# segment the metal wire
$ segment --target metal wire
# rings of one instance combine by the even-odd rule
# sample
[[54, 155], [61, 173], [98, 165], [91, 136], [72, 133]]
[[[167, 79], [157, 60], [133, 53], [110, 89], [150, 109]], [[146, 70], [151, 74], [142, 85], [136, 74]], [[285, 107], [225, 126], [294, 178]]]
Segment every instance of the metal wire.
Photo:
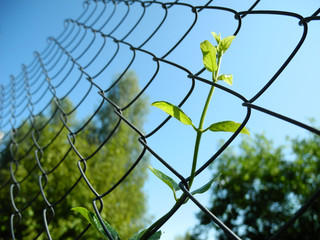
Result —
[[[65, 19], [64, 31], [57, 38], [49, 37], [46, 49], [40, 53], [36, 52], [33, 61], [28, 65], [22, 65], [22, 71], [16, 76], [11, 76], [11, 81], [9, 85], [0, 87], [0, 132], [4, 132], [4, 139], [10, 138], [10, 177], [1, 183], [0, 191], [10, 191], [10, 204], [13, 209], [10, 219], [11, 237], [15, 239], [15, 230], [23, 217], [23, 213], [40, 197], [44, 203], [43, 212], [43, 229], [36, 235], [46, 234], [49, 239], [54, 239], [49, 230], [49, 226], [55, 217], [55, 211], [79, 183], [82, 178], [90, 190], [95, 196], [92, 200], [95, 211], [108, 237], [112, 238], [101, 218], [100, 214], [103, 208], [103, 198], [113, 192], [140, 163], [144, 155], [148, 153], [152, 155], [173, 174], [180, 179], [180, 187], [197, 206], [232, 239], [241, 239], [197, 200], [189, 191], [188, 186], [189, 176], [185, 177], [166, 160], [159, 155], [147, 142], [148, 138], [158, 133], [169, 120], [169, 116], [152, 131], [145, 134], [127, 119], [123, 116], [123, 111], [131, 107], [154, 82], [161, 66], [168, 65], [178, 71], [183, 71], [191, 86], [178, 105], [181, 107], [189, 98], [193, 92], [196, 84], [200, 82], [204, 83], [208, 88], [212, 85], [224, 92], [237, 98], [243, 103], [239, 107], [246, 107], [246, 113], [241, 126], [225, 143], [222, 147], [201, 166], [196, 170], [196, 177], [207, 168], [236, 138], [244, 125], [249, 121], [252, 111], [258, 111], [302, 128], [320, 136], [320, 131], [306, 124], [279, 113], [267, 109], [254, 103], [265, 94], [301, 48], [308, 34], [308, 23], [319, 20], [320, 7], [310, 16], [305, 17], [293, 12], [262, 10], [254, 10], [259, 5], [260, 0], [255, 1], [246, 11], [237, 11], [233, 9], [214, 5], [212, 0], [200, 6], [196, 6], [179, 0], [172, 2], [133, 0], [107, 0], [97, 1], [84, 1], [84, 12], [76, 19]], [[217, 10], [233, 15], [236, 26], [234, 30], [234, 36], [241, 32], [243, 25], [242, 19], [250, 15], [280, 15], [285, 17], [298, 19], [298, 24], [303, 28], [303, 32], [296, 46], [281, 66], [264, 86], [250, 99], [230, 89], [202, 77], [204, 68], [194, 72], [176, 62], [171, 61], [169, 57], [197, 26], [199, 16], [205, 12]], [[87, 161], [112, 139], [114, 133], [119, 127], [121, 122], [126, 124], [140, 136], [138, 140], [143, 149], [137, 158], [119, 180], [102, 194], [98, 193], [87, 176]], [[135, 62], [137, 54], [143, 54], [149, 57], [156, 66], [149, 79], [145, 79], [146, 83], [140, 93], [124, 106], [119, 106], [107, 97], [107, 93], [115, 86]], [[96, 150], [86, 157], [81, 154], [82, 150], [77, 148], [76, 143], [77, 135], [86, 129], [93, 118], [101, 109], [106, 102], [112, 105], [118, 117], [118, 121], [109, 134]], [[148, 43], [167, 22], [173, 6], [179, 6], [191, 12], [193, 19], [182, 36], [160, 56], [144, 48]], [[61, 166], [70, 152], [74, 152], [79, 158], [77, 165], [80, 175], [68, 190], [56, 202], [50, 202], [44, 190], [48, 182], [48, 176]], [[43, 155], [47, 148], [56, 141], [64, 128], [68, 130], [67, 136], [69, 149], [53, 169], [47, 170], [43, 168]], [[75, 131], [68, 126], [68, 120], [73, 112], [79, 108], [93, 91], [100, 97], [100, 104], [84, 124]], [[163, 14], [161, 20], [154, 23], [154, 30], [150, 33], [145, 35], [140, 43], [133, 43], [127, 40], [143, 20], [151, 7], [156, 7]], [[128, 63], [117, 79], [110, 86], [106, 87], [98, 81], [100, 76], [108, 70], [119, 54], [120, 48], [128, 47], [130, 54], [127, 55]], [[21, 208], [17, 207], [15, 201], [25, 180], [36, 170], [40, 170], [36, 194]], [[70, 95], [81, 81], [85, 81], [89, 84], [86, 92], [76, 106], [70, 111], [66, 113], [61, 105], [61, 101]], [[39, 143], [39, 139], [44, 128], [51, 123], [53, 117], [56, 113], [60, 115], [62, 126], [55, 136], [44, 146]], [[320, 197], [319, 188], [288, 222], [284, 222], [282, 228], [270, 238], [277, 239]], [[17, 181], [15, 176], [19, 163], [28, 155], [33, 155], [32, 149], [35, 149], [34, 164], [22, 180]], [[142, 10], [132, 27], [119, 35], [118, 31], [127, 19], [132, 10], [132, 6], [139, 6]], [[55, 112], [49, 120], [40, 127], [35, 124], [35, 117], [45, 113], [53, 102], [55, 106]], [[27, 151], [25, 155], [15, 159], [20, 145], [31, 132], [33, 144]], [[103, 65], [89, 70], [90, 67], [94, 67], [97, 59], [104, 51], [111, 51], [111, 58]], [[69, 80], [72, 73], [78, 73], [73, 84], [69, 84], [69, 90], [62, 96], [58, 96], [57, 91], [63, 88], [63, 84]], [[32, 127], [24, 136], [17, 138], [16, 134], [19, 125], [23, 125], [26, 121], [30, 122]], [[185, 199], [177, 207], [167, 215], [162, 224], [172, 217]], [[119, 12], [123, 15], [113, 26], [109, 25]], [[83, 57], [93, 49], [94, 53], [89, 61]], [[88, 226], [77, 236], [78, 240], [87, 230]], [[106, 26], [110, 28], [107, 32], [103, 30]], [[109, 49], [111, 42], [115, 47]], [[89, 42], [84, 40], [90, 36]], [[3, 146], [0, 150], [5, 153]], [[160, 226], [152, 231], [156, 232]]]

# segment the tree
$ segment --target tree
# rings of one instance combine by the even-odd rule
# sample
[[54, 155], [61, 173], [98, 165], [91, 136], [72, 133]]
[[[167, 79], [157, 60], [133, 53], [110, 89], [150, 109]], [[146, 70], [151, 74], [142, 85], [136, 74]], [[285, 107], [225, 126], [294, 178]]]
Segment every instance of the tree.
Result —
[[[16, 239], [33, 239], [42, 232], [38, 239], [47, 239], [44, 229], [43, 209], [47, 206], [46, 217], [49, 222], [52, 212], [45, 202], [40, 190], [39, 180], [43, 188], [43, 192], [49, 203], [53, 205], [54, 213], [53, 218], [49, 225], [50, 234], [55, 239], [73, 239], [81, 233], [87, 225], [86, 221], [79, 215], [70, 209], [77, 206], [85, 207], [93, 211], [92, 201], [96, 197], [90, 190], [83, 179], [72, 188], [80, 176], [77, 164], [80, 158], [71, 147], [67, 138], [69, 131], [62, 123], [61, 118], [65, 120], [70, 129], [80, 129], [84, 123], [76, 121], [75, 114], [69, 114], [73, 108], [72, 104], [67, 98], [60, 102], [58, 109], [56, 100], [52, 102], [49, 116], [40, 115], [34, 118], [29, 118], [17, 129], [12, 140], [7, 143], [0, 158], [0, 180], [8, 181], [0, 190], [0, 225], [0, 239], [11, 239], [10, 224], [10, 217], [14, 210], [11, 205], [10, 190], [13, 181], [10, 177], [10, 161], [13, 161], [14, 176], [18, 183], [14, 188], [14, 203], [21, 212], [21, 219], [18, 224], [18, 215], [14, 217], [15, 235]], [[122, 121], [111, 138], [107, 138], [120, 118], [114, 113], [115, 108], [105, 100], [97, 115], [89, 124], [70, 138], [78, 152], [86, 159], [87, 168], [85, 173], [91, 184], [100, 195], [113, 186], [123, 175], [137, 158], [141, 151], [141, 147], [138, 141], [138, 134]], [[146, 224], [146, 217], [145, 196], [143, 192], [143, 186], [147, 176], [146, 169], [143, 164], [139, 164], [123, 183], [108, 195], [103, 198], [104, 205], [102, 215], [106, 219], [118, 230], [122, 238], [126, 239], [131, 236]], [[140, 91], [137, 79], [134, 73], [130, 72], [121, 79], [106, 95], [121, 108], [133, 99]], [[147, 98], [140, 97], [128, 109], [123, 111], [124, 116], [138, 128], [142, 130], [147, 107]], [[84, 234], [84, 239], [97, 239], [96, 233], [91, 228]], [[46, 174], [43, 175], [36, 161], [38, 160]], [[141, 159], [142, 163], [148, 159]]]
[[192, 240], [192, 237], [190, 233], [189, 232], [185, 233], [184, 237], [183, 235], [176, 236], [175, 239], [176, 240]]
[[[146, 222], [146, 218], [144, 218], [146, 197], [142, 189], [147, 176], [147, 159], [142, 159], [128, 179], [119, 185], [112, 194], [106, 196], [108, 206], [108, 210], [103, 212], [102, 217], [108, 221], [119, 233], [122, 239], [127, 239], [143, 228]], [[140, 154], [142, 149], [138, 139], [139, 135], [122, 120], [117, 130], [104, 147], [100, 149], [97, 155], [93, 160], [88, 160], [88, 168], [92, 169], [87, 173], [90, 179], [94, 174], [93, 183], [100, 194], [104, 192], [119, 180], [122, 175], [127, 171]], [[132, 124], [140, 130], [142, 130], [146, 115], [148, 112], [148, 99], [142, 95], [127, 108], [126, 107], [137, 95], [140, 91], [136, 75], [131, 71], [122, 79], [117, 83], [116, 88], [112, 88], [107, 95], [110, 100], [119, 108], [126, 108], [122, 112], [123, 116]], [[106, 139], [113, 130], [119, 120], [118, 116], [115, 112], [114, 106], [107, 102], [104, 107], [98, 112], [97, 120], [92, 122], [88, 128], [91, 133], [85, 133], [86, 140], [97, 146]], [[96, 177], [96, 172], [100, 172], [103, 168], [106, 173]]]
[[[231, 149], [227, 150], [217, 161], [213, 166], [215, 174], [221, 174], [220, 179], [213, 191], [209, 210], [220, 219], [239, 236], [245, 239], [267, 239], [279, 229], [295, 212], [300, 206], [304, 204], [319, 187], [320, 179], [320, 137], [312, 134], [306, 139], [289, 139], [292, 151], [289, 155], [284, 146], [274, 147], [274, 144], [263, 135], [259, 135], [251, 139], [243, 139], [238, 152]], [[320, 227], [320, 199], [316, 203], [282, 235], [280, 239], [320, 239], [319, 231]], [[205, 214], [200, 212], [198, 216], [200, 224], [194, 228], [192, 239], [207, 239], [209, 230], [215, 226]], [[227, 235], [220, 229], [216, 229], [217, 239], [228, 239]]]

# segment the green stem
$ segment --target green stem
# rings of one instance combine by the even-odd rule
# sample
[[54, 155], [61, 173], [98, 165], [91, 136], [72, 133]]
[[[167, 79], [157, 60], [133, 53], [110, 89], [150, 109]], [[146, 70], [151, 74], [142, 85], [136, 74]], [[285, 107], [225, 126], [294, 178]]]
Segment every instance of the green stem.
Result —
[[145, 240], [147, 236], [148, 237], [152, 236], [155, 232], [156, 231], [152, 232], [155, 228], [160, 228], [168, 219], [171, 216], [177, 211], [184, 202], [187, 197], [187, 194], [185, 193], [184, 192], [181, 196], [171, 209], [164, 215], [150, 226], [146, 231], [141, 237], [140, 239], [143, 240]]
[[193, 159], [191, 173], [189, 183], [189, 189], [191, 188], [195, 175], [197, 159], [198, 155], [199, 148], [201, 139], [202, 133], [201, 131], [198, 131], [197, 134], [195, 145]]
[[[214, 86], [211, 86], [210, 90], [207, 97], [205, 105], [203, 109], [199, 125], [196, 138], [194, 152], [192, 166], [190, 178], [189, 183], [189, 189], [191, 189], [192, 184], [195, 177], [196, 168], [198, 156], [199, 149], [201, 138], [203, 131], [203, 127], [208, 108], [211, 101], [214, 90]], [[217, 80], [220, 68], [221, 60], [222, 56], [219, 56], [217, 63], [217, 69], [213, 74], [213, 81], [216, 82], [217, 82]]]
[[[195, 177], [196, 168], [199, 149], [201, 138], [203, 131], [203, 127], [208, 108], [214, 91], [214, 86], [212, 86], [208, 94], [204, 108], [202, 112], [201, 119], [200, 118], [199, 128], [197, 129], [197, 133], [194, 151], [192, 166], [190, 178], [189, 183], [189, 189], [191, 189], [191, 186]], [[153, 230], [162, 226], [167, 220], [181, 205], [185, 203], [185, 199], [187, 199], [187, 194], [185, 193], [184, 192], [172, 208], [164, 215], [150, 226], [146, 231], [141, 237], [140, 239], [143, 240], [153, 234]], [[213, 81], [216, 82], [218, 77], [220, 66], [222, 56], [219, 56], [218, 59], [217, 63], [218, 67], [217, 69], [213, 74]]]
[[217, 82], [218, 81], [217, 77], [218, 78], [220, 67], [222, 56], [221, 54], [218, 58], [217, 66], [218, 66], [217, 70], [215, 71], [214, 78], [214, 82]]

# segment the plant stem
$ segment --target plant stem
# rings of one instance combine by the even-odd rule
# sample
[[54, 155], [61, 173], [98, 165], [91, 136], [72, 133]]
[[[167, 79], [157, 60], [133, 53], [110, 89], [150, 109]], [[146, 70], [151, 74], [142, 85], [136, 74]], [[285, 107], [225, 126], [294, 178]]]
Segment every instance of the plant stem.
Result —
[[[201, 138], [203, 131], [203, 127], [208, 108], [214, 91], [214, 86], [211, 86], [210, 90], [207, 97], [205, 105], [203, 109], [197, 133], [194, 151], [192, 166], [190, 178], [189, 183], [189, 189], [191, 189], [192, 184], [195, 177], [196, 168], [199, 149]], [[179, 207], [185, 203], [185, 199], [187, 199], [187, 194], [183, 193], [181, 196], [170, 210], [164, 215], [150, 226], [146, 231], [141, 237], [140, 239], [145, 240], [147, 236], [148, 238], [154, 234], [172, 215], [175, 211], [177, 211]], [[217, 69], [213, 74], [213, 81], [216, 82], [218, 77], [220, 66], [222, 55], [218, 57], [217, 65], [218, 65]]]
[[197, 134], [195, 145], [193, 159], [191, 173], [189, 183], [189, 189], [191, 188], [195, 175], [196, 166], [198, 154], [200, 144], [202, 133], [201, 131], [198, 131]]
[[150, 226], [146, 231], [141, 237], [140, 239], [143, 240], [145, 240], [147, 236], [148, 238], [152, 236], [168, 219], [179, 209], [184, 202], [187, 197], [187, 194], [185, 193], [184, 192], [181, 196], [171, 209], [164, 215]]
[[193, 159], [191, 173], [189, 183], [189, 188], [190, 190], [195, 176], [196, 167], [199, 149], [202, 133], [204, 122], [208, 108], [208, 107], [214, 91], [214, 86], [212, 86], [209, 93], [203, 110], [198, 129], [195, 143]]
[[[196, 168], [198, 155], [201, 138], [203, 131], [203, 127], [208, 108], [211, 101], [214, 90], [214, 86], [211, 86], [210, 90], [207, 97], [205, 105], [203, 109], [199, 125], [196, 138], [194, 152], [192, 166], [190, 178], [189, 183], [189, 189], [191, 189], [192, 184], [195, 177]], [[218, 77], [221, 61], [222, 55], [218, 57], [217, 65], [217, 69], [213, 74], [213, 81], [216, 82]]]
[[215, 83], [216, 81], [217, 83], [218, 79], [219, 73], [222, 56], [222, 52], [221, 54], [218, 58], [217, 66], [218, 66], [216, 71], [215, 72], [213, 79]]

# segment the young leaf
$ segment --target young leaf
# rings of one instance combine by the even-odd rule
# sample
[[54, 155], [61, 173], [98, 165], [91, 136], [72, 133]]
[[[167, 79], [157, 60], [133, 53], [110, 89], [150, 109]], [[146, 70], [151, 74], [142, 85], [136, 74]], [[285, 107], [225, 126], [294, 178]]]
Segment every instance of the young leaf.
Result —
[[[97, 232], [101, 235], [104, 239], [109, 240], [109, 239], [102, 226], [96, 214], [90, 211], [85, 208], [81, 207], [77, 207], [70, 209], [79, 213], [89, 222], [95, 230]], [[104, 224], [106, 225], [107, 229], [111, 235], [114, 240], [120, 240], [120, 238], [117, 232], [108, 222], [103, 219]]]
[[[140, 240], [140, 239], [146, 231], [148, 229], [144, 229], [146, 230], [143, 230], [136, 234], [132, 237], [129, 238], [129, 240]], [[152, 235], [152, 236], [147, 239], [149, 240], [159, 240], [161, 236], [161, 231], [157, 231], [157, 232]]]
[[216, 48], [207, 40], [206, 40], [200, 44], [200, 47], [202, 51], [203, 55], [203, 62], [205, 67], [208, 71], [213, 72], [217, 70], [216, 52]]
[[209, 190], [212, 184], [215, 180], [216, 178], [220, 176], [220, 175], [216, 177], [215, 177], [203, 186], [196, 190], [191, 193], [193, 195], [197, 194], [201, 194]]
[[221, 39], [221, 34], [220, 32], [218, 36], [215, 32], [211, 32], [217, 43], [218, 45], [220, 43]]
[[[241, 123], [237, 123], [232, 121], [223, 121], [221, 122], [215, 123], [209, 126], [205, 131], [208, 130], [215, 132], [234, 132], [240, 127]], [[245, 127], [239, 132], [241, 133], [250, 135], [249, 131]]]
[[176, 191], [180, 190], [180, 188], [178, 184], [171, 178], [162, 172], [154, 168], [149, 165], [149, 169], [161, 180], [171, 188], [173, 192], [175, 200], [177, 200], [176, 195]]
[[171, 116], [175, 118], [184, 124], [194, 126], [190, 118], [178, 107], [170, 103], [163, 101], [158, 101], [151, 104], [151, 105], [156, 107], [162, 110]]
[[218, 79], [219, 80], [221, 80], [225, 82], [230, 85], [234, 84], [233, 83], [233, 76], [229, 74], [223, 74], [219, 76]]
[[218, 46], [219, 52], [222, 52], [223, 53], [227, 51], [227, 50], [230, 46], [232, 42], [235, 37], [236, 36], [229, 36], [221, 40]]

